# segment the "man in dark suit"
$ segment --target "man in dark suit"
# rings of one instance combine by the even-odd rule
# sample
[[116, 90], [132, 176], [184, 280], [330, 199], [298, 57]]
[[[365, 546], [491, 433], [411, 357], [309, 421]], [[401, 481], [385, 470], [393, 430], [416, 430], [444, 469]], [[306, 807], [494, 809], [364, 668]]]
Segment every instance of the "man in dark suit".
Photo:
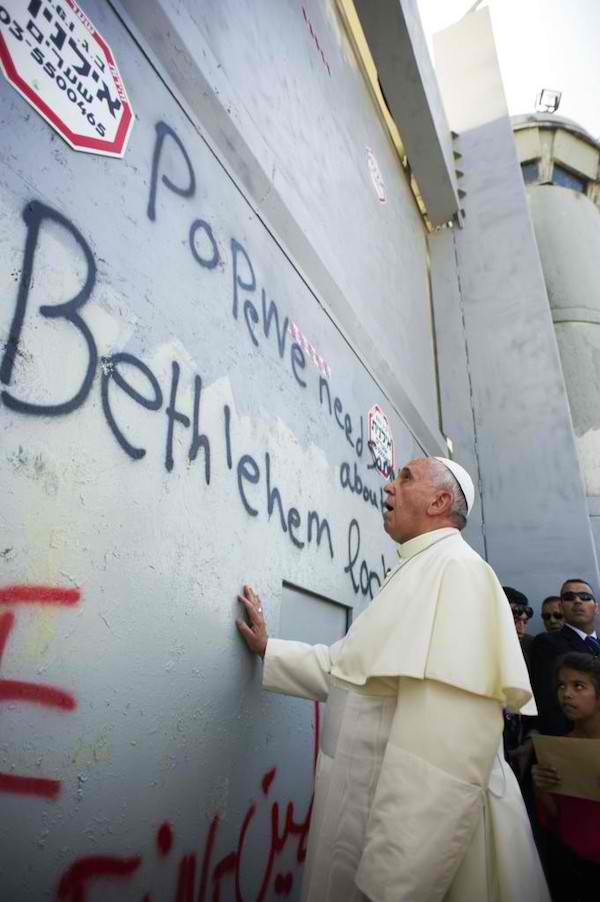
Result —
[[542, 602], [541, 617], [544, 623], [545, 632], [551, 632], [560, 631], [564, 623], [564, 619], [562, 611], [560, 596], [551, 595], [546, 597]]
[[579, 578], [566, 580], [561, 589], [561, 606], [564, 618], [564, 625], [559, 631], [537, 635], [532, 645], [530, 658], [532, 682], [539, 714], [537, 725], [540, 733], [551, 735], [565, 735], [571, 726], [558, 705], [554, 674], [557, 659], [566, 653], [574, 651], [591, 654], [596, 656], [600, 655], [600, 646], [595, 629], [595, 619], [598, 612], [598, 607], [591, 586]]

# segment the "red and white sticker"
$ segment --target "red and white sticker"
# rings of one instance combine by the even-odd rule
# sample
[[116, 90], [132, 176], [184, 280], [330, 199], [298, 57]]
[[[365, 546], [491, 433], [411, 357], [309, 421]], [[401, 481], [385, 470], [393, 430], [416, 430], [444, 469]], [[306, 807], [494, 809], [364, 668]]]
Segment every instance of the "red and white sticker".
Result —
[[124, 155], [134, 118], [118, 69], [110, 48], [74, 0], [0, 0], [0, 66], [7, 79], [15, 88], [65, 140], [75, 150], [120, 158]]
[[382, 174], [375, 156], [371, 148], [367, 146], [367, 163], [373, 185], [379, 201], [381, 203], [386, 203], [386, 199], [385, 188]]
[[390, 423], [387, 417], [379, 405], [375, 405], [369, 410], [368, 419], [368, 435], [369, 445], [376, 470], [385, 478], [389, 478], [393, 473], [395, 465], [395, 455], [394, 442]]

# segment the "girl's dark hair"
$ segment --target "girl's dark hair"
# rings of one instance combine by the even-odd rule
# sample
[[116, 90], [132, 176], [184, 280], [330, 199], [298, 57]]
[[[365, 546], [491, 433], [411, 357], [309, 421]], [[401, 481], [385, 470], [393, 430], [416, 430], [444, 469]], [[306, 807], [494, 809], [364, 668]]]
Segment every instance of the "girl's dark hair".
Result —
[[587, 674], [591, 679], [596, 690], [596, 694], [600, 696], [600, 658], [587, 653], [571, 652], [564, 655], [558, 659], [555, 669], [555, 684], [558, 684], [558, 676], [561, 669], [566, 667]]

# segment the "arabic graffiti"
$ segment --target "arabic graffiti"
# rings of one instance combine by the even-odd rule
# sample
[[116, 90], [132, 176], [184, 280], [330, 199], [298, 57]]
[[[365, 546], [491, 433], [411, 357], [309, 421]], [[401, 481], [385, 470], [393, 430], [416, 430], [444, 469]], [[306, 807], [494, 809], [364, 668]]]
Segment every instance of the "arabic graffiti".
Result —
[[[267, 820], [270, 824], [270, 834], [265, 849], [264, 867], [255, 900], [264, 902], [270, 889], [278, 896], [290, 896], [296, 875], [290, 870], [277, 870], [277, 859], [290, 843], [295, 841], [294, 860], [298, 866], [304, 864], [313, 802], [312, 796], [303, 815], [298, 817], [293, 801], [282, 803], [275, 796], [278, 768], [272, 766], [261, 778], [256, 798], [249, 804], [239, 829], [236, 847], [215, 861], [215, 851], [222, 822], [220, 815], [212, 816], [200, 856], [189, 852], [180, 856], [177, 867], [174, 902], [219, 902], [227, 886], [228, 900], [233, 892], [236, 902], [244, 902], [241, 875], [248, 835], [256, 823], [261, 804], [270, 804]], [[99, 854], [78, 858], [65, 869], [58, 882], [55, 898], [61, 902], [87, 902], [91, 888], [97, 885], [116, 887], [132, 878], [143, 866], [144, 856], [140, 853], [127, 855]], [[0, 588], [0, 610], [9, 606], [40, 605], [77, 606], [81, 599], [81, 589], [28, 584], [15, 584]], [[0, 702], [13, 701], [36, 704], [62, 711], [73, 711], [77, 704], [74, 695], [57, 687], [0, 678]], [[28, 795], [55, 801], [62, 788], [62, 780], [0, 773], [0, 792]], [[160, 860], [169, 860], [175, 846], [175, 830], [167, 820], [157, 830], [154, 840]], [[15, 611], [3, 611], [0, 615], [0, 663], [16, 619]], [[320, 703], [314, 702], [312, 765], [313, 773], [316, 768], [320, 737]], [[152, 891], [146, 891], [142, 902], [152, 902]]]
[[[368, 535], [354, 517], [338, 539], [339, 525], [322, 509], [303, 508], [284, 481], [285, 470], [275, 451], [244, 444], [236, 418], [226, 403], [219, 418], [206, 422], [205, 379], [176, 360], [169, 360], [167, 370], [153, 372], [148, 363], [126, 350], [102, 348], [102, 334], [91, 308], [100, 272], [91, 237], [59, 211], [34, 198], [22, 208], [25, 235], [22, 266], [9, 334], [0, 356], [0, 400], [9, 411], [48, 422], [75, 412], [97, 394], [94, 406], [126, 458], [133, 463], [158, 450], [166, 473], [194, 462], [202, 488], [214, 492], [223, 476], [230, 480], [248, 517], [269, 520], [304, 556], [319, 549], [323, 560], [339, 566], [355, 595], [372, 598], [386, 575], [385, 559], [373, 566], [366, 549]], [[97, 854], [83, 856], [79, 845], [53, 886], [58, 902], [90, 902], [102, 891], [116, 901], [120, 890], [145, 902], [159, 902], [149, 869], [157, 865], [172, 883], [173, 902], [263, 902], [269, 897], [287, 897], [294, 891], [306, 853], [313, 798], [300, 802], [281, 797], [285, 774], [273, 765], [259, 779], [252, 799], [232, 824], [210, 806], [193, 847], [183, 848], [182, 827], [165, 820], [148, 830], [148, 844], [105, 847]], [[353, 410], [350, 389], [340, 392], [331, 381], [331, 368], [263, 285], [251, 254], [234, 236], [218, 234], [217, 226], [190, 213], [180, 243], [210, 280], [226, 279], [228, 322], [251, 352], [258, 347], [284, 368], [290, 390], [311, 398], [317, 412], [346, 450], [338, 478], [342, 489], [355, 497], [364, 516], [381, 516], [382, 489], [372, 485], [365, 443], [372, 453], [361, 412]], [[66, 345], [75, 340], [85, 363], [78, 378], [69, 370], [59, 372], [57, 399], [52, 403], [30, 391], [18, 364], [24, 349], [24, 327], [33, 320], [41, 331], [55, 324], [63, 330]], [[172, 194], [191, 201], [198, 185], [191, 158], [175, 131], [161, 121], [156, 125], [147, 212], [148, 221], [155, 224]], [[24, 583], [0, 588], [0, 662], [14, 635], [22, 605], [75, 607], [81, 602], [82, 589]], [[63, 265], [70, 267], [70, 254], [79, 256], [74, 287], [57, 302], [36, 304], [36, 269], [47, 250], [42, 244], [57, 233], [66, 249]], [[79, 703], [69, 688], [1, 678], [0, 702], [42, 706], [60, 718], [77, 709]], [[52, 803], [59, 797], [67, 776], [0, 773], [0, 792], [33, 797]], [[148, 411], [157, 428], [145, 441], [136, 433], [137, 419], [127, 418], [119, 400]], [[315, 702], [312, 765], [316, 769], [320, 723], [319, 704]], [[261, 833], [263, 856], [257, 860], [253, 840]], [[38, 355], [52, 345], [52, 339], [35, 347]], [[192, 398], [185, 413], [183, 397]], [[253, 890], [246, 884], [252, 869]], [[170, 170], [178, 162], [179, 173]]]
[[[237, 902], [246, 902], [242, 889], [242, 874], [247, 839], [262, 802], [270, 802], [270, 834], [265, 849], [264, 868], [254, 902], [264, 902], [271, 888], [276, 896], [287, 897], [293, 890], [296, 874], [290, 870], [277, 870], [277, 859], [290, 843], [295, 841], [294, 860], [298, 867], [305, 862], [313, 801], [312, 796], [303, 817], [297, 817], [293, 801], [283, 804], [276, 800], [271, 801], [278, 770], [274, 767], [265, 772], [260, 782], [258, 798], [253, 800], [246, 811], [239, 830], [236, 848], [227, 852], [215, 862], [215, 850], [222, 821], [218, 814], [213, 816], [201, 849], [200, 867], [196, 853], [185, 853], [179, 858], [173, 902], [224, 902], [232, 898]], [[97, 885], [113, 885], [112, 899], [114, 899], [114, 884], [128, 881], [143, 865], [143, 855], [122, 856], [98, 855], [79, 858], [66, 869], [59, 879], [56, 897], [59, 902], [87, 902], [90, 890]], [[174, 846], [175, 838], [173, 827], [166, 821], [159, 826], [155, 839], [160, 858], [167, 860]], [[320, 736], [320, 716], [319, 703], [314, 701], [314, 745], [312, 751], [313, 771], [316, 767]], [[141, 902], [152, 902], [152, 891], [146, 890]], [[221, 896], [227, 890], [227, 897]]]

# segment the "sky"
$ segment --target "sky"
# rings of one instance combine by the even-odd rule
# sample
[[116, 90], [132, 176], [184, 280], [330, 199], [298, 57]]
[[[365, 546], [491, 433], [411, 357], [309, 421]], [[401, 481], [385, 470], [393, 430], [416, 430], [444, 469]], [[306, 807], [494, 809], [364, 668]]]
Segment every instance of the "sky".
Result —
[[[543, 87], [563, 91], [558, 114], [573, 119], [596, 138], [600, 138], [600, 0], [485, 0], [479, 8], [489, 8], [509, 111], [513, 115], [535, 111], [535, 98]], [[456, 22], [473, 6], [474, 0], [416, 0], [434, 63], [432, 35]]]

